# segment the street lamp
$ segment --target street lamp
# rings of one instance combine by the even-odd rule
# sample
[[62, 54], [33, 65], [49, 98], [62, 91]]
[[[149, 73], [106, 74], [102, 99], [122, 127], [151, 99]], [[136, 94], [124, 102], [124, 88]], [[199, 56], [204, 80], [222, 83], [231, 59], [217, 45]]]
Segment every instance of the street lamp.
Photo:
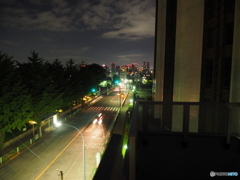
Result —
[[119, 95], [120, 99], [120, 108], [121, 106], [121, 83], [119, 86], [119, 91], [120, 97]]
[[33, 139], [35, 137], [35, 133], [34, 124], [38, 124], [37, 123], [36, 121], [29, 121], [29, 124], [31, 124], [33, 129]]
[[82, 147], [83, 151], [83, 168], [84, 180], [86, 180], [86, 170], [85, 155], [85, 142], [84, 137], [81, 131], [79, 131], [79, 129], [74, 126], [66, 124], [62, 124], [70, 127], [71, 127], [77, 130], [81, 136], [82, 137], [83, 145], [82, 144], [83, 148]]

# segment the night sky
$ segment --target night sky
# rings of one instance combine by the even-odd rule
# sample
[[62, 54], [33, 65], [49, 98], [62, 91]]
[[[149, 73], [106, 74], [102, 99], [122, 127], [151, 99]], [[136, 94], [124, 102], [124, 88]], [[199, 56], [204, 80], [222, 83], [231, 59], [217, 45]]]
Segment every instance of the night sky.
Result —
[[155, 18], [155, 0], [56, 0], [0, 0], [0, 51], [14, 57], [14, 60], [21, 62], [27, 62], [32, 51], [37, 52], [45, 60], [51, 62], [57, 58], [64, 63], [71, 58], [77, 63], [84, 61], [88, 63], [107, 64], [114, 62], [118, 65], [122, 65], [134, 63], [141, 65], [144, 61], [149, 62], [153, 67], [154, 52]]

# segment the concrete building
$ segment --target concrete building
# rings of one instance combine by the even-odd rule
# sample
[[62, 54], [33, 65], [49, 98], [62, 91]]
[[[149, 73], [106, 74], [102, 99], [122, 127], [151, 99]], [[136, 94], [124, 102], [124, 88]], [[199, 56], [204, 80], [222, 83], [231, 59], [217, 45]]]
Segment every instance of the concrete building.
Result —
[[[156, 33], [155, 76], [155, 92], [154, 97], [155, 101], [161, 101], [169, 103], [174, 102], [240, 102], [240, 50], [240, 1], [236, 0], [215, 0], [211, 1], [205, 0], [159, 0], [157, 3]], [[192, 117], [195, 121], [191, 127], [194, 132], [205, 132], [211, 124], [207, 124], [208, 118], [199, 119]], [[180, 110], [171, 108], [164, 109], [165, 116], [170, 117], [174, 110], [176, 112]], [[207, 110], [202, 108], [197, 108], [195, 114], [208, 113], [214, 109]], [[178, 123], [178, 118], [176, 121], [167, 125], [170, 129], [174, 128], [179, 130]], [[217, 112], [219, 113], [219, 117], [216, 123], [220, 122], [222, 109], [220, 107]], [[155, 116], [157, 119], [160, 115], [155, 112]], [[225, 128], [224, 125], [218, 128]]]
[[158, 0], [156, 39], [156, 49], [155, 70], [156, 88], [155, 101], [162, 101], [213, 102], [240, 102], [240, 77], [239, 72], [240, 64], [240, 13], [238, 0], [222, 0], [212, 1], [196, 0], [192, 1], [188, 0]]

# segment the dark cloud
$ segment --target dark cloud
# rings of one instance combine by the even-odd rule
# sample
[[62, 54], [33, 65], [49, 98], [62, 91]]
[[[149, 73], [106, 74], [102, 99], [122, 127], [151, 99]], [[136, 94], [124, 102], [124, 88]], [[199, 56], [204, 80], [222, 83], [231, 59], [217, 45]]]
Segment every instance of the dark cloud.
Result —
[[106, 33], [101, 36], [104, 38], [115, 38], [120, 39], [135, 40], [154, 36], [154, 28], [155, 6], [154, 1], [150, 0], [150, 1], [135, 0], [129, 1], [125, 0], [117, 1], [108, 0], [102, 1], [74, 1], [76, 2], [61, 0], [39, 1], [27, 1], [27, 3], [24, 1], [9, 1], [1, 2], [1, 26], [6, 27], [10, 27], [25, 30], [34, 30], [57, 31], [76, 31], [105, 29]]
[[[56, 57], [61, 58], [77, 57], [89, 59], [93, 61], [98, 58], [102, 61], [118, 60], [120, 61], [135, 58], [133, 56], [143, 54], [139, 50], [133, 51], [140, 46], [147, 44], [145, 48], [148, 49], [149, 54], [153, 53], [153, 41], [155, 26], [155, 0], [120, 0], [118, 1], [108, 0], [50, 0], [46, 1], [42, 0], [0, 0], [0, 25], [1, 31], [0, 40], [1, 50], [11, 53], [15, 56], [27, 56], [33, 50], [43, 52], [43, 56], [50, 58]], [[131, 52], [123, 52], [122, 47], [127, 48], [128, 46], [132, 48]], [[142, 55], [139, 59], [151, 59], [153, 56]], [[142, 40], [146, 40], [144, 43]]]

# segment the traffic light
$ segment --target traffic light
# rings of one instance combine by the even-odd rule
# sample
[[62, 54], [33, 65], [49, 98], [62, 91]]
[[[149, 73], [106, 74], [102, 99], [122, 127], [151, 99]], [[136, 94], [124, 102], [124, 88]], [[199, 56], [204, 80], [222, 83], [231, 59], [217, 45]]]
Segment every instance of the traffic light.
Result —
[[115, 84], [119, 84], [119, 80], [115, 80]]
[[97, 91], [96, 90], [95, 88], [91, 88], [93, 89], [91, 90], [93, 93]]

